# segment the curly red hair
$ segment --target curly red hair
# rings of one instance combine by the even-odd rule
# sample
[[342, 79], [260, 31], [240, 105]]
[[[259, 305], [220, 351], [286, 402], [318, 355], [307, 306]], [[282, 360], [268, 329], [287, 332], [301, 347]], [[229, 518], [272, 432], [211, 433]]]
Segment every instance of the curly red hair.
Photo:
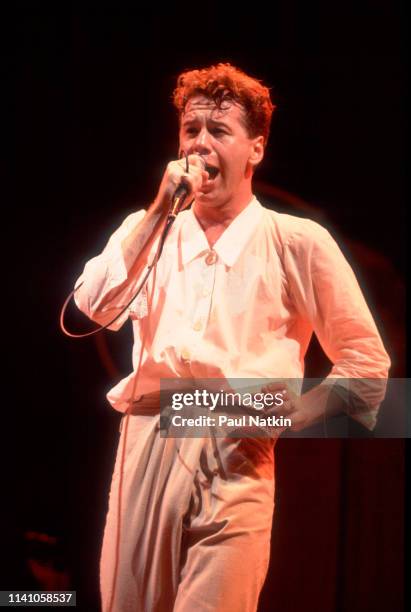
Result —
[[220, 63], [203, 69], [186, 71], [178, 75], [177, 86], [173, 93], [173, 102], [179, 113], [180, 118], [183, 113], [188, 100], [195, 95], [203, 95], [213, 100], [217, 107], [221, 108], [222, 102], [234, 101], [243, 107], [245, 114], [245, 126], [251, 139], [262, 134], [266, 144], [269, 134], [272, 114], [275, 107], [271, 102], [269, 89], [258, 80], [249, 76], [239, 69], [228, 63]]

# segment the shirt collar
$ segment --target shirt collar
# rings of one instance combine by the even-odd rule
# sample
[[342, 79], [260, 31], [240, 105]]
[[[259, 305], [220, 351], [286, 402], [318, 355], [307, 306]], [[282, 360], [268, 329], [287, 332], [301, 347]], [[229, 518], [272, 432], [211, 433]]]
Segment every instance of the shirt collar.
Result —
[[182, 263], [185, 265], [202, 253], [210, 250], [210, 248], [206, 237], [191, 208], [190, 210], [184, 212], [179, 215], [180, 219], [184, 214], [184, 219], [181, 230], [181, 245]]
[[[232, 266], [242, 251], [245, 245], [255, 230], [260, 221], [262, 213], [262, 206], [254, 196], [246, 208], [241, 211], [224, 231], [213, 247], [213, 249], [221, 259], [226, 266]], [[187, 213], [182, 228], [182, 263], [184, 265], [202, 253], [211, 250], [206, 237], [191, 208]]]

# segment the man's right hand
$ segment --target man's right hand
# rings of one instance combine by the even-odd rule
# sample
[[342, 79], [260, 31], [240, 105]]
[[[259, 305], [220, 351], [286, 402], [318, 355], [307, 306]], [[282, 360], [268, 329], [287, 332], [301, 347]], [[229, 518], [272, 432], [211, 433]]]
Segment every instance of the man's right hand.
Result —
[[168, 209], [170, 206], [175, 192], [182, 182], [186, 184], [188, 188], [188, 195], [184, 203], [183, 209], [188, 207], [194, 199], [197, 192], [208, 178], [208, 172], [204, 170], [204, 162], [200, 155], [196, 154], [192, 154], [188, 156], [189, 168], [188, 174], [186, 171], [186, 159], [184, 158], [169, 162], [164, 173], [154, 204], [155, 208]]

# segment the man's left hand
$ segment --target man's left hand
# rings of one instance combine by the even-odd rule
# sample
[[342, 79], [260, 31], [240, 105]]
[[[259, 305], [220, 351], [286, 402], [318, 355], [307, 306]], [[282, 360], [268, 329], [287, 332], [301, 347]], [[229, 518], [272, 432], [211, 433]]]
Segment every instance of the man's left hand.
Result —
[[271, 383], [261, 388], [261, 393], [281, 394], [283, 399], [283, 406], [267, 407], [264, 412], [268, 417], [272, 415], [277, 417], [282, 416], [291, 419], [291, 425], [288, 429], [292, 431], [297, 432], [302, 430], [317, 422], [321, 415], [313, 413], [313, 406], [304, 401], [304, 396], [299, 396], [286, 385], [282, 382]]

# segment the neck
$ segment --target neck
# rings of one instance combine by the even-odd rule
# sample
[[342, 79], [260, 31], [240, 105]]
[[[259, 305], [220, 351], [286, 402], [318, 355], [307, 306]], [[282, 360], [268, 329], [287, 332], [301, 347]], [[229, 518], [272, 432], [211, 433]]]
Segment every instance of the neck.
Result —
[[199, 222], [203, 229], [216, 225], [226, 227], [246, 208], [252, 199], [253, 195], [250, 186], [250, 189], [236, 198], [228, 200], [220, 205], [216, 206], [212, 206], [202, 203], [200, 199], [194, 202], [193, 210]]

